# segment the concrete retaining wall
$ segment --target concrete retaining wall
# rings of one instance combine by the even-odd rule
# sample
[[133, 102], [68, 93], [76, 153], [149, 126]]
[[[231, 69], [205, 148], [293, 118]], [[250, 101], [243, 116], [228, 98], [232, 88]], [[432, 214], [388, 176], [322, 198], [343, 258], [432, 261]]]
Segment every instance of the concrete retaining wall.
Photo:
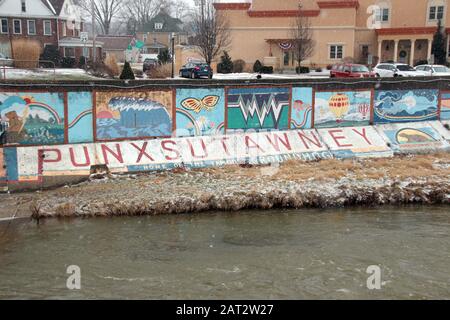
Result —
[[6, 82], [0, 84], [1, 141], [0, 152], [0, 186], [9, 188], [13, 185], [35, 184], [42, 185], [46, 179], [88, 176], [95, 166], [107, 166], [112, 173], [161, 170], [182, 166], [187, 167], [217, 166], [232, 163], [247, 163], [258, 164], [279, 162], [289, 159], [315, 160], [319, 158], [388, 157], [396, 153], [428, 152], [434, 150], [447, 150], [449, 146], [449, 132], [446, 128], [450, 96], [446, 90], [448, 79], [399, 81], [395, 79], [384, 82], [363, 79], [340, 81], [286, 81], [234, 82], [228, 83], [199, 81], [148, 83], [144, 82], [57, 83], [43, 87], [39, 84]]

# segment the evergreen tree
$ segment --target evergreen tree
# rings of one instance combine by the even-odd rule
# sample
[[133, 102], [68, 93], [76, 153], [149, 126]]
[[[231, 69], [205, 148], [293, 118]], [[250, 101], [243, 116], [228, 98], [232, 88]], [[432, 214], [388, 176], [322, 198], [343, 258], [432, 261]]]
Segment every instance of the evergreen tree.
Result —
[[126, 61], [123, 68], [122, 72], [120, 76], [120, 79], [125, 80], [135, 80], [135, 77], [130, 64], [128, 61]]
[[261, 62], [258, 60], [256, 60], [255, 64], [254, 62], [253, 71], [256, 73], [260, 73], [263, 66]]
[[442, 31], [442, 24], [441, 20], [439, 20], [438, 25], [438, 29], [434, 36], [432, 46], [432, 54], [434, 54], [435, 63], [438, 64], [445, 64], [446, 62], [446, 43], [444, 35]]
[[221, 57], [221, 61], [218, 65], [218, 72], [221, 73], [228, 74], [233, 72], [233, 62], [227, 51], [224, 51], [224, 53]]
[[158, 55], [158, 59], [162, 64], [166, 64], [172, 61], [171, 56], [169, 53], [170, 52], [166, 49], [163, 49]]

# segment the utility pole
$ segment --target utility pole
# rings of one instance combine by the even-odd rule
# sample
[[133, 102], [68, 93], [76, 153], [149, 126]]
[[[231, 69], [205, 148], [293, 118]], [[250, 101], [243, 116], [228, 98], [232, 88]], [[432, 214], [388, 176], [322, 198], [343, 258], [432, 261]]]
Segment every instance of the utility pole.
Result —
[[93, 44], [93, 49], [92, 47], [93, 55], [93, 63], [95, 66], [96, 60], [96, 53], [97, 55], [96, 48], [96, 37], [95, 18], [95, 4], [94, 0], [91, 0], [91, 8], [92, 22], [92, 26]]

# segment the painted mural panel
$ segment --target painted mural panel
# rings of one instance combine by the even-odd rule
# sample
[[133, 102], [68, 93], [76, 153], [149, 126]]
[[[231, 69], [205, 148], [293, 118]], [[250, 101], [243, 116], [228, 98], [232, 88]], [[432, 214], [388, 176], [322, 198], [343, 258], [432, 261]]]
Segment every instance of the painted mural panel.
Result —
[[202, 136], [220, 134], [224, 134], [225, 102], [224, 89], [178, 89], [176, 93], [176, 122], [177, 136], [181, 137], [186, 136]]
[[172, 91], [150, 91], [122, 92], [119, 91], [115, 92], [96, 92], [96, 136], [98, 140], [108, 140], [145, 137], [163, 137], [172, 135]]
[[68, 92], [68, 137], [69, 143], [92, 142], [93, 140], [93, 121], [92, 117], [93, 107], [92, 92]]
[[20, 144], [24, 145], [47, 144], [55, 144], [64, 143], [64, 93], [48, 93], [18, 92], [10, 93], [0, 92], [1, 138], [2, 144]]
[[366, 91], [352, 91], [316, 92], [315, 97], [315, 105], [314, 122], [316, 128], [347, 127], [360, 126], [366, 126], [370, 124], [371, 110], [372, 92], [368, 90]]
[[313, 106], [313, 88], [292, 88], [292, 100], [291, 123], [291, 129], [305, 129], [312, 128]]
[[261, 88], [239, 88], [229, 89], [227, 95], [227, 119], [228, 117], [227, 129], [236, 130], [252, 130], [256, 131], [277, 130], [284, 130], [289, 128], [289, 112], [290, 102], [289, 100], [290, 92], [289, 88], [273, 88], [263, 87]]
[[441, 94], [441, 100], [440, 115], [440, 119], [443, 120], [450, 120], [450, 92], [445, 92]]
[[448, 148], [448, 144], [441, 135], [434, 128], [432, 122], [416, 122], [418, 123], [390, 124], [380, 125], [376, 127], [377, 130], [380, 134], [396, 153], [414, 153], [426, 151], [427, 152]]
[[6, 180], [6, 175], [5, 164], [4, 159], [3, 148], [0, 148], [0, 181]]
[[374, 114], [374, 124], [387, 123], [398, 123], [413, 122], [437, 120], [438, 114], [438, 99], [439, 91], [437, 90], [425, 89], [420, 89], [416, 90], [405, 90], [383, 91], [377, 91], [375, 95]]

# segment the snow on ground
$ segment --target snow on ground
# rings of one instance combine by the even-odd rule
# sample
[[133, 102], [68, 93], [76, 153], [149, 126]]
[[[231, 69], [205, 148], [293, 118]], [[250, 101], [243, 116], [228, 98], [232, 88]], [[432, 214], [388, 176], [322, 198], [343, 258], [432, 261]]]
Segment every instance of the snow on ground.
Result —
[[4, 80], [6, 75], [6, 80], [10, 79], [37, 80], [86, 80], [99, 79], [87, 73], [82, 69], [72, 69], [66, 68], [53, 69], [49, 68], [47, 69], [43, 68], [35, 69], [23, 69], [13, 68], [5, 67], [7, 68], [0, 67], [0, 79]]
[[[308, 74], [276, 74], [278, 73], [270, 74], [261, 74], [262, 79], [282, 79], [315, 78], [329, 78], [330, 72], [326, 70], [321, 72], [312, 72]], [[213, 79], [222, 80], [228, 80], [243, 79], [247, 80], [252, 79], [256, 79], [259, 73], [232, 73], [230, 74], [214, 74]]]

